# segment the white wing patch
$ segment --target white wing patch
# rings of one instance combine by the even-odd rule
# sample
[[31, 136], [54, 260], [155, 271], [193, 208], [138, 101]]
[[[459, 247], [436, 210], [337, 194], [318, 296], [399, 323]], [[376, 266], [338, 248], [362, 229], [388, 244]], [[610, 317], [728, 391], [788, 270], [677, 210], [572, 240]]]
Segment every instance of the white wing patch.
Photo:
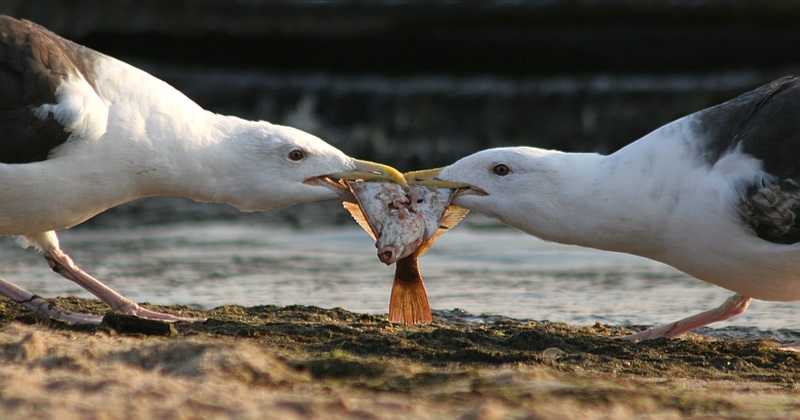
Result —
[[37, 118], [46, 119], [48, 115], [53, 115], [56, 121], [65, 127], [65, 131], [70, 132], [71, 136], [70, 140], [78, 140], [93, 142], [99, 139], [107, 130], [108, 118], [108, 104], [100, 98], [91, 86], [81, 77], [77, 79], [71, 75], [67, 80], [58, 87], [56, 91], [57, 104], [45, 104], [33, 109], [33, 113]]

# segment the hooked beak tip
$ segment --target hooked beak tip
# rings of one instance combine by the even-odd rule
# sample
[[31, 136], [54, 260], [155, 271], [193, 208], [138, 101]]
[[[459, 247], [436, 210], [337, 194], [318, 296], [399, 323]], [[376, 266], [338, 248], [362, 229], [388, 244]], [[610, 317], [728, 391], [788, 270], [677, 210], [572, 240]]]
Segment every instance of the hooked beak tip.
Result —
[[403, 175], [408, 183], [420, 186], [457, 189], [464, 188], [469, 188], [468, 184], [457, 182], [445, 181], [437, 178], [444, 167], [432, 169], [408, 172]]
[[338, 173], [332, 175], [344, 179], [352, 180], [359, 179], [365, 179], [363, 180], [374, 179], [387, 180], [398, 184], [405, 188], [409, 187], [402, 173], [390, 166], [373, 162], [358, 160], [352, 160], [356, 170]]

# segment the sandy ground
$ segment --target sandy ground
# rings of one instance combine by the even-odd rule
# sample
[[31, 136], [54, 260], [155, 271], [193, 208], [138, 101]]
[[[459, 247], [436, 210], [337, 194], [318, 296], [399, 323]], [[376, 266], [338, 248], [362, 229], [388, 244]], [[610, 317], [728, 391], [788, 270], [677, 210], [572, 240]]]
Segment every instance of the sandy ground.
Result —
[[[223, 307], [207, 312], [179, 307], [161, 308], [169, 312], [207, 316], [208, 322], [172, 326], [143, 324], [124, 318], [110, 319], [110, 324], [94, 328], [39, 323], [14, 303], [0, 300], [0, 418], [200, 418], [437, 418], [481, 419], [520, 418], [800, 418], [800, 355], [777, 350], [775, 341], [726, 341], [694, 336], [684, 339], [632, 343], [610, 339], [624, 331], [600, 325], [576, 328], [565, 324], [503, 321], [478, 326], [439, 320], [424, 326], [399, 326], [386, 322], [386, 317], [300, 306]], [[61, 307], [103, 314], [106, 308], [92, 300], [71, 298], [56, 300]]]

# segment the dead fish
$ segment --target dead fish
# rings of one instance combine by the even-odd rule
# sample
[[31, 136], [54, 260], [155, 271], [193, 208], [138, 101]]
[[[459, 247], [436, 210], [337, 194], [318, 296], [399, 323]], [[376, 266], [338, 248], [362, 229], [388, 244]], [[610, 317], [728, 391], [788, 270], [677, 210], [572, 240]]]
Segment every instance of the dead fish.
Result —
[[[379, 258], [386, 263], [387, 259], [381, 258], [381, 245], [392, 244], [402, 244], [402, 251], [395, 260], [397, 264], [389, 307], [389, 321], [408, 324], [425, 323], [431, 322], [432, 318], [428, 299], [417, 261], [441, 234], [458, 224], [469, 211], [449, 204], [455, 193], [454, 189], [410, 185], [407, 192], [397, 185], [390, 182], [377, 181], [361, 182], [356, 181], [349, 184], [358, 204], [344, 202], [345, 207], [359, 224], [377, 241], [376, 245], [379, 249]], [[394, 210], [404, 208], [406, 212]], [[407, 227], [413, 231], [404, 231]], [[415, 219], [411, 223], [408, 218]]]
[[436, 234], [440, 226], [445, 210], [449, 207], [454, 191], [453, 189], [412, 186], [411, 189], [416, 192], [416, 205], [418, 212], [422, 215], [425, 225], [425, 233], [422, 240], [428, 240]]
[[[389, 321], [394, 322], [408, 324], [428, 323], [432, 321], [432, 316], [427, 295], [418, 265], [418, 260], [432, 245], [439, 236], [458, 224], [467, 214], [469, 210], [456, 206], [448, 206], [438, 219], [438, 228], [432, 229], [434, 233], [419, 246], [413, 254], [397, 261], [389, 308]], [[455, 191], [451, 190], [451, 198]], [[426, 189], [430, 187], [419, 187]]]
[[389, 266], [402, 258], [409, 256], [417, 249], [424, 239], [425, 233], [425, 221], [422, 213], [417, 209], [416, 192], [408, 192], [401, 186], [393, 182], [371, 181], [357, 181], [347, 181], [347, 183], [356, 199], [357, 204], [342, 202], [353, 217], [376, 241], [379, 259]]

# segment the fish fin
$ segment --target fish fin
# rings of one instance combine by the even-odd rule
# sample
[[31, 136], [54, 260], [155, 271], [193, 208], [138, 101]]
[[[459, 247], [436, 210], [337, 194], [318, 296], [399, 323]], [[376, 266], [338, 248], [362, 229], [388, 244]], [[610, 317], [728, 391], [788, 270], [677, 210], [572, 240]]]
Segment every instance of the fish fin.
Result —
[[460, 223], [469, 212], [469, 210], [455, 205], [450, 205], [445, 211], [442, 217], [442, 221], [439, 227], [432, 237], [428, 239], [419, 246], [415, 254], [417, 258], [421, 257], [430, 248], [433, 243], [439, 236], [448, 231]]
[[389, 306], [389, 321], [398, 323], [411, 324], [429, 323], [433, 320], [427, 295], [418, 266], [418, 258], [411, 256], [397, 261]]
[[389, 309], [389, 321], [404, 324], [423, 324], [432, 322], [432, 316], [427, 294], [421, 278], [416, 281], [402, 281], [395, 279], [392, 288]]
[[344, 208], [350, 213], [352, 217], [359, 225], [363, 229], [371, 236], [373, 240], [377, 240], [376, 236], [372, 228], [369, 224], [364, 215], [364, 214], [358, 204], [354, 203], [346, 202], [342, 202]]
[[460, 223], [466, 216], [469, 212], [469, 209], [468, 209], [454, 205], [450, 205], [445, 211], [443, 215], [439, 230], [447, 230], [451, 229]]

